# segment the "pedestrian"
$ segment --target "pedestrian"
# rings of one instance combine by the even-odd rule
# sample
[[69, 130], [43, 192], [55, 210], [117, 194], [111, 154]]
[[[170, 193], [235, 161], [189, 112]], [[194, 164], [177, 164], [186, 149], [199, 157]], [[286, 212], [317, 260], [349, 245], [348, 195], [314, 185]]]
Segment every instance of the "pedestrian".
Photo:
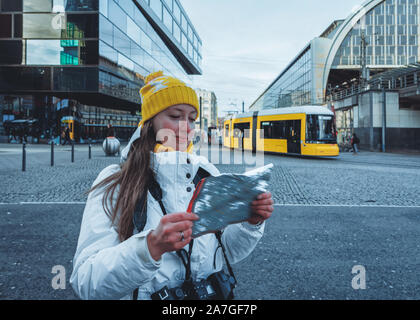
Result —
[[115, 135], [113, 126], [110, 123], [107, 125], [106, 138], [109, 137], [114, 137]]
[[68, 142], [71, 146], [72, 142], [72, 141], [70, 137], [70, 131], [69, 127], [66, 127], [65, 131], [64, 132], [65, 141], [64, 141], [63, 145], [64, 145]]
[[[236, 263], [244, 259], [253, 251], [263, 234], [265, 222], [273, 213], [273, 201], [270, 193], [260, 194], [256, 200], [250, 199], [252, 214], [248, 221], [227, 226], [221, 235], [208, 234], [192, 240], [192, 225], [199, 218], [193, 213], [185, 212], [194, 192], [194, 177], [204, 170], [213, 175], [219, 175], [218, 169], [205, 158], [194, 153], [192, 149], [193, 129], [200, 110], [196, 92], [179, 80], [157, 72], [148, 76], [140, 92], [142, 100], [142, 120], [127, 146], [121, 153], [121, 163], [106, 167], [97, 177], [89, 194], [84, 211], [70, 282], [78, 296], [83, 299], [164, 299], [180, 293], [179, 289], [220, 274], [225, 258], [231, 263]], [[159, 203], [150, 193], [151, 185], [160, 185], [163, 197]], [[137, 229], [136, 214], [141, 207], [143, 227]]]
[[354, 132], [351, 140], [351, 144], [353, 149], [353, 155], [359, 154], [358, 153], [358, 146], [360, 142], [360, 140]]

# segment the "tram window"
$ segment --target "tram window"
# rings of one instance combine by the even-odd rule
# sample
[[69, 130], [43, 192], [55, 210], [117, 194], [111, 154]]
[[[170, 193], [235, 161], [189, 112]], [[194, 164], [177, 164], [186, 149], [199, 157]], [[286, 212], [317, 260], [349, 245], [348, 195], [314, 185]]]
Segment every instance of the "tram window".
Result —
[[260, 125], [260, 138], [263, 139], [271, 139], [271, 122], [261, 122]]
[[229, 125], [225, 125], [225, 137], [228, 138], [229, 136]]
[[[288, 135], [287, 136], [288, 127], [291, 125], [287, 123], [290, 121], [274, 121], [272, 122], [261, 122], [261, 127], [260, 125], [261, 131], [261, 139], [286, 139]], [[264, 138], [262, 135], [264, 132]]]
[[237, 132], [239, 131], [237, 129], [244, 133], [244, 138], [250, 138], [250, 123], [239, 123], [234, 125], [234, 131]]
[[272, 131], [273, 139], [283, 139], [286, 137], [285, 134], [285, 130], [286, 126], [285, 121], [277, 121], [272, 123]]
[[309, 141], [309, 143], [317, 143], [321, 142], [328, 143], [335, 143], [336, 139], [334, 129], [333, 117], [328, 115], [307, 115], [306, 136], [306, 141]]

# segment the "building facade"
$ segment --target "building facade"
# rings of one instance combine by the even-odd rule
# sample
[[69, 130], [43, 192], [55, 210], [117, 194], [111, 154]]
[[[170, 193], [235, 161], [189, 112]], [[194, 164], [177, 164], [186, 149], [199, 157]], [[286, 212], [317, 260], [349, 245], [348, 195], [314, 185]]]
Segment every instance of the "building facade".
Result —
[[192, 75], [201, 74], [201, 41], [179, 0], [0, 0], [0, 134], [9, 135], [4, 128], [10, 128], [10, 122], [19, 119], [37, 119], [39, 138], [48, 138], [59, 134], [63, 126], [62, 118], [72, 117], [77, 125], [77, 139], [102, 138], [102, 130], [108, 123], [112, 124], [122, 139], [127, 139], [140, 121], [141, 104], [139, 90], [144, 84], [144, 79], [149, 73], [161, 70], [190, 84]]
[[[307, 105], [326, 105], [336, 113], [337, 138], [339, 143], [345, 144], [354, 132], [361, 136], [361, 145], [372, 150], [383, 150], [416, 149], [420, 148], [420, 102], [419, 93], [414, 93], [410, 97], [404, 96], [404, 86], [393, 85], [388, 83], [400, 82], [398, 76], [388, 76], [393, 72], [399, 76], [403, 75], [407, 65], [418, 64], [420, 59], [420, 30], [419, 26], [420, 0], [367, 0], [345, 19], [334, 21], [319, 37], [312, 39], [251, 106], [250, 111]], [[420, 74], [420, 66], [418, 71], [410, 73], [412, 80]], [[377, 80], [382, 77], [390, 79], [386, 82]]]
[[[202, 115], [201, 113], [202, 129], [206, 129], [210, 127], [217, 127], [218, 121], [218, 113], [217, 98], [214, 92], [202, 89], [196, 89], [197, 96], [198, 96], [201, 102], [201, 109]], [[196, 127], [200, 128], [200, 122], [199, 124], [200, 119], [198, 119], [198, 124], [197, 122]]]
[[338, 88], [360, 81], [361, 69], [365, 71], [364, 78], [368, 79], [372, 75], [419, 61], [419, 43], [420, 31], [419, 27], [420, 5], [420, 0], [367, 0], [355, 10], [344, 20], [336, 20], [318, 37], [310, 41], [307, 45], [251, 106], [249, 110], [257, 110], [304, 105], [308, 104], [321, 105], [325, 103], [328, 95]]

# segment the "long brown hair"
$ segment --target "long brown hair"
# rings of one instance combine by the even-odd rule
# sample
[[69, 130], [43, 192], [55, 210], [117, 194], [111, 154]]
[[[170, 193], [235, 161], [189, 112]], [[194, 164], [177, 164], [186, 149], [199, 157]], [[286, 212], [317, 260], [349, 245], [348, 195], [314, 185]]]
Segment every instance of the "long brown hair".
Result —
[[[134, 229], [133, 216], [138, 199], [146, 193], [150, 178], [153, 172], [150, 166], [150, 152], [153, 151], [156, 142], [156, 138], [151, 121], [148, 121], [142, 126], [140, 138], [132, 143], [126, 162], [121, 165], [121, 170], [109, 176], [96, 185], [91, 188], [88, 193], [105, 186], [104, 194], [102, 201], [103, 208], [113, 224], [117, 226], [118, 235], [121, 242], [129, 238], [132, 234]], [[115, 204], [113, 203], [114, 197], [117, 187], [119, 187], [117, 198]], [[146, 200], [145, 205], [148, 205]]]

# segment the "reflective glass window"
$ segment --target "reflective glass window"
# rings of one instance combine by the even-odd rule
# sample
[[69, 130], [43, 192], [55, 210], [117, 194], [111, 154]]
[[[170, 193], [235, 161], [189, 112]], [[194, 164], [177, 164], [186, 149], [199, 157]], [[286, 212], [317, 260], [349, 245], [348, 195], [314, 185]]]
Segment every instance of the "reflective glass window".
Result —
[[127, 26], [127, 22], [126, 15], [122, 9], [113, 1], [109, 1], [109, 11], [108, 13], [110, 21], [114, 24], [124, 32], [126, 32]]
[[9, 12], [16, 11], [22, 12], [22, 0], [2, 0], [1, 3], [1, 11], [5, 12]]
[[177, 23], [175, 21], [173, 24], [173, 35], [174, 35], [176, 40], [180, 43], [181, 41], [181, 31]]
[[405, 56], [398, 56], [397, 60], [397, 64], [402, 65], [406, 65], [407, 63], [407, 57]]
[[99, 3], [99, 12], [105, 16], [106, 17], [108, 17], [108, 0], [100, 0]]
[[23, 14], [23, 38], [60, 38], [62, 29], [61, 28], [61, 21], [58, 21], [55, 14]]
[[165, 2], [171, 12], [172, 12], [172, 0], [165, 0]]
[[150, 38], [142, 31], [141, 32], [141, 45], [142, 47], [147, 53], [152, 54], [152, 42]]
[[21, 64], [22, 62], [22, 41], [20, 40], [0, 40], [0, 64]]
[[141, 67], [144, 63], [144, 57], [145, 53], [143, 49], [137, 44], [133, 42], [131, 42], [131, 58], [135, 63], [141, 65]]
[[181, 23], [181, 11], [179, 6], [177, 2], [175, 1], [177, 0], [174, 0], [173, 14], [175, 19], [178, 23]]
[[140, 29], [131, 18], [127, 17], [127, 34], [131, 39], [137, 43], [140, 43], [141, 41], [141, 34]]
[[148, 72], [152, 72], [153, 68], [153, 60], [149, 54], [145, 54], [144, 59], [144, 67]]
[[123, 55], [119, 53], [118, 54], [118, 65], [122, 66], [130, 70], [134, 70], [134, 65], [133, 61], [132, 61]]
[[87, 14], [67, 14], [67, 27], [62, 37], [69, 38], [98, 38], [98, 14], [91, 14], [85, 13]]
[[30, 40], [26, 40], [26, 65], [79, 65], [98, 64], [98, 45], [97, 41], [71, 40]]
[[411, 45], [417, 45], [417, 36], [409, 36], [408, 44]]
[[150, 6], [155, 13], [158, 17], [161, 21], [162, 19], [162, 5], [161, 0], [150, 0]]
[[110, 45], [113, 46], [113, 27], [112, 23], [102, 16], [101, 15], [99, 19], [100, 23], [100, 28], [99, 26], [100, 32], [100, 36], [99, 34], [100, 39], [106, 42]]
[[[86, 41], [84, 40], [80, 40], [79, 53], [80, 51], [80, 64], [89, 65], [97, 65], [98, 63], [99, 47], [98, 49], [99, 44], [97, 40], [90, 40]], [[62, 40], [62, 44], [65, 41], [69, 41], [67, 40]], [[72, 41], [74, 40], [69, 40]]]
[[130, 41], [126, 34], [125, 34], [118, 29], [114, 28], [114, 48], [129, 57], [130, 55]]
[[187, 29], [188, 31], [187, 30], [188, 39], [192, 40], [192, 28], [190, 24], [187, 25]]
[[181, 43], [183, 48], [186, 50], [187, 50], [187, 38], [183, 32], [181, 32], [182, 36], [182, 43]]
[[14, 37], [17, 38], [22, 38], [22, 30], [23, 26], [22, 19], [22, 15], [20, 14], [15, 14], [14, 17]]
[[64, 49], [60, 46], [60, 40], [26, 40], [26, 65], [60, 65], [60, 61], [61, 53]]
[[83, 91], [98, 92], [98, 72], [97, 68], [88, 68], [90, 67], [78, 68], [60, 67], [58, 68], [54, 68], [53, 86], [53, 90], [58, 91]]
[[53, 0], [52, 5], [53, 8], [52, 9], [53, 12], [65, 12], [66, 10], [66, 1], [68, 0]]
[[186, 19], [185, 17], [181, 12], [181, 26], [184, 31], [187, 32], [187, 24], [188, 24]]
[[[18, 68], [14, 67], [0, 67], [0, 86], [6, 90], [51, 90], [51, 73], [49, 68], [37, 67], [22, 67]], [[2, 79], [7, 79], [6, 81], [2, 82]]]
[[134, 4], [133, 1], [134, 0], [119, 0], [118, 2], [119, 4], [122, 8], [129, 16], [134, 17], [134, 13], [137, 9]]
[[165, 8], [163, 8], [163, 22], [168, 29], [171, 34], [172, 32], [172, 17], [168, 10]]
[[0, 38], [11, 38], [12, 36], [12, 15], [10, 14], [0, 14]]
[[41, 1], [37, 0], [23, 0], [23, 12], [52, 12], [52, 0], [45, 0]]
[[143, 15], [140, 10], [136, 10], [135, 12], [134, 19], [137, 25], [141, 27], [143, 30], [147, 30], [149, 25], [149, 24], [146, 19]]
[[165, 8], [163, 8], [163, 21], [165, 25], [168, 29], [171, 34], [172, 32], [172, 17], [168, 10]]
[[99, 53], [100, 57], [105, 58], [105, 60], [108, 60], [112, 62], [117, 63], [118, 61], [118, 54], [116, 50], [102, 41], [99, 41]]
[[65, 3], [65, 8], [67, 12], [70, 11], [98, 11], [98, 0], [66, 0]]

